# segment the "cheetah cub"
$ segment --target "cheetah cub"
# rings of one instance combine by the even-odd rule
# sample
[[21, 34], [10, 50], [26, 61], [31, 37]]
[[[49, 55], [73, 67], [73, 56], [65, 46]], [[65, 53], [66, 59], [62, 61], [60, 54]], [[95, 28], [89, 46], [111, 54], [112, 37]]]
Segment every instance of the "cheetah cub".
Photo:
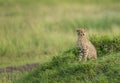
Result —
[[95, 48], [91, 42], [87, 39], [86, 32], [84, 29], [79, 29], [78, 31], [77, 29], [78, 38], [77, 45], [78, 43], [79, 55], [79, 61], [83, 60], [81, 59], [83, 58], [86, 62], [87, 60], [88, 59], [92, 59], [93, 60], [97, 59], [97, 53]]

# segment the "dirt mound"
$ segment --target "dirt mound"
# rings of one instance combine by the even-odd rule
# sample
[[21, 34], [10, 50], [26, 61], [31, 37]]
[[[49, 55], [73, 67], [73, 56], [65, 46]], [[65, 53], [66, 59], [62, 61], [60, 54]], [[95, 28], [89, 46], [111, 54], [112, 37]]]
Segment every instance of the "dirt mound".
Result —
[[34, 69], [39, 65], [38, 63], [34, 63], [32, 64], [26, 64], [22, 66], [18, 66], [18, 67], [11, 66], [4, 68], [0, 68], [0, 73], [7, 72], [22, 71], [26, 71]]

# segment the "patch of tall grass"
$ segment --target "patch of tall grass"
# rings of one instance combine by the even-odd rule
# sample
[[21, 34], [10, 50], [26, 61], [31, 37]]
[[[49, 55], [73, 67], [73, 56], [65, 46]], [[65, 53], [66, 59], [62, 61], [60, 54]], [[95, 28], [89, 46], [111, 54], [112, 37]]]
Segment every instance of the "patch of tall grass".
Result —
[[[76, 29], [80, 27], [80, 28], [83, 27], [84, 29], [84, 26], [90, 35], [108, 34], [112, 34], [109, 36], [115, 35], [119, 35], [120, 31], [119, 33], [120, 20], [116, 17], [117, 18], [105, 17], [103, 18], [97, 19], [82, 19], [64, 20], [59, 21], [61, 22], [48, 23], [44, 22], [44, 24], [40, 26], [38, 25], [37, 24], [35, 29], [32, 24], [21, 23], [23, 24], [21, 25], [18, 23], [18, 25], [10, 23], [9, 26], [10, 27], [6, 26], [3, 28], [1, 28], [0, 39], [1, 39], [0, 44], [0, 55], [2, 56], [14, 54], [15, 55], [20, 55], [20, 53], [28, 52], [32, 51], [33, 53], [36, 52], [43, 55], [44, 54], [53, 54], [58, 52], [58, 50], [68, 47], [74, 43], [75, 43], [77, 38], [76, 35]], [[107, 31], [103, 31], [103, 29], [105, 30]], [[115, 28], [113, 27], [116, 26]], [[20, 26], [18, 26], [19, 24]], [[67, 46], [64, 46], [65, 45]]]

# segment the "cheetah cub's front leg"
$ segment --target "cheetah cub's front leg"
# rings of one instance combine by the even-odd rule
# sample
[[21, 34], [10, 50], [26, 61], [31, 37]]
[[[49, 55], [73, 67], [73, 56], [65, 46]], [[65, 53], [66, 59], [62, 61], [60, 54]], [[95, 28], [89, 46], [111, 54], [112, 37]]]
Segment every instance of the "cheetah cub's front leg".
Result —
[[80, 61], [81, 61], [84, 54], [83, 53], [81, 49], [79, 49], [79, 59], [78, 57], [80, 63]]
[[88, 55], [88, 50], [86, 49], [82, 49], [84, 50], [79, 50], [79, 63], [82, 59], [82, 58], [86, 61], [87, 61]]
[[88, 55], [88, 49], [83, 49], [83, 56], [85, 61], [87, 61]]

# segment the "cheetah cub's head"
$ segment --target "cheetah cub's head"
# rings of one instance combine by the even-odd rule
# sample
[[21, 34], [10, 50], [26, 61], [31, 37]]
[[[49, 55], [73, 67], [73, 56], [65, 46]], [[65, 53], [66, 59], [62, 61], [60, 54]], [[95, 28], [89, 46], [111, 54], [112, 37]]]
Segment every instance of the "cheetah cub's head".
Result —
[[87, 36], [86, 35], [86, 33], [85, 29], [78, 29], [77, 31], [76, 29], [78, 36], [83, 37]]

